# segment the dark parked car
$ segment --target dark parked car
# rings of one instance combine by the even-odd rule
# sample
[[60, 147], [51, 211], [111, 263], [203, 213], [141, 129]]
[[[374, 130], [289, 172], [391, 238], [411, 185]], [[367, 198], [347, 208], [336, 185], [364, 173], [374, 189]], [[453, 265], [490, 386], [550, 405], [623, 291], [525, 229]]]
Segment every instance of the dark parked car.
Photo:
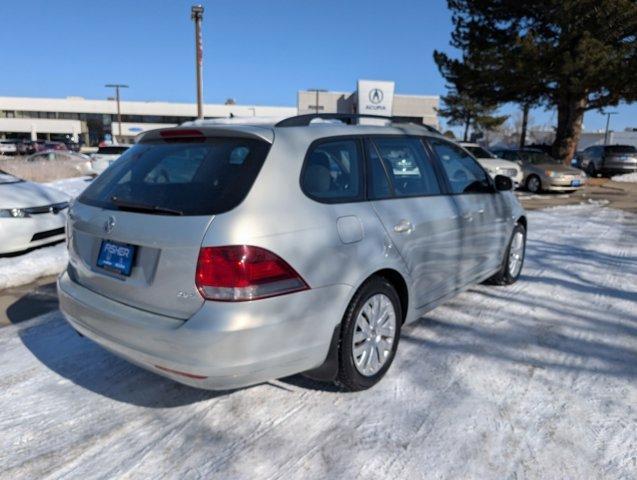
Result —
[[579, 156], [580, 168], [586, 171], [589, 176], [596, 176], [598, 175], [607, 176], [632, 172], [637, 172], [637, 149], [631, 145], [599, 145], [586, 148]]

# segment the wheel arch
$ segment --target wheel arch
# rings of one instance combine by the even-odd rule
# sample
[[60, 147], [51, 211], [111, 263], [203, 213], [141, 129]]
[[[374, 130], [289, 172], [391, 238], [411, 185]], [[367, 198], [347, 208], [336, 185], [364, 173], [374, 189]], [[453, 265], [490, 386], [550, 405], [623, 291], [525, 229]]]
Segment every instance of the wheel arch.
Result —
[[375, 276], [383, 278], [389, 282], [396, 290], [401, 304], [402, 322], [404, 323], [406, 319], [409, 306], [409, 292], [406, 281], [401, 273], [394, 269], [389, 268], [385, 268], [375, 272], [366, 279], [367, 280]]
[[522, 215], [517, 219], [516, 224], [519, 224], [524, 227], [525, 231], [527, 231], [527, 219], [525, 215]]

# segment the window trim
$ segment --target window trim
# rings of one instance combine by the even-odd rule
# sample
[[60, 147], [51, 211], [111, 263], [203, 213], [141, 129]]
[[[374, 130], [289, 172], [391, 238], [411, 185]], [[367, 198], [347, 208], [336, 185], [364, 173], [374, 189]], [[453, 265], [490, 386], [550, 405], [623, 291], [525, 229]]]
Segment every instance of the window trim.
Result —
[[[367, 165], [363, 142], [363, 135], [337, 135], [335, 136], [324, 137], [315, 140], [310, 143], [306, 150], [299, 178], [299, 185], [304, 195], [314, 201], [324, 204], [340, 204], [359, 203], [368, 201], [367, 182]], [[356, 197], [344, 197], [322, 198], [314, 195], [307, 191], [303, 182], [305, 172], [308, 167], [309, 157], [311, 153], [317, 146], [326, 143], [333, 143], [340, 141], [353, 141], [358, 151], [361, 167], [359, 170], [359, 185], [361, 185], [361, 189]]]
[[[423, 137], [423, 140], [438, 165], [441, 172], [449, 195], [453, 196], [462, 195], [481, 195], [488, 194], [490, 195], [500, 193], [495, 187], [495, 181], [491, 177], [486, 170], [476, 159], [473, 155], [461, 146], [447, 140], [436, 137]], [[446, 171], [442, 165], [442, 161], [437, 153], [431, 144], [431, 140], [438, 140], [459, 148], [467, 153], [469, 156], [484, 173], [490, 186], [490, 190], [482, 192], [454, 192]]]

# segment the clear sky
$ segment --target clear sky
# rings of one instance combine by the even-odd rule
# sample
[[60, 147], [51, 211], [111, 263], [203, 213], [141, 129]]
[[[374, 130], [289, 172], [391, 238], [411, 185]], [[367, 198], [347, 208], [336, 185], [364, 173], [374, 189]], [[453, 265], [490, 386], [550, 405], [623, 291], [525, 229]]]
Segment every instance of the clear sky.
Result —
[[[220, 103], [232, 97], [240, 104], [296, 106], [296, 91], [308, 88], [353, 91], [359, 78], [395, 81], [398, 94], [445, 94], [445, 83], [432, 59], [433, 49], [450, 50], [451, 17], [445, 1], [423, 0], [204, 0], [204, 98], [207, 103]], [[88, 98], [105, 98], [112, 94], [102, 85], [114, 82], [128, 83], [131, 88], [122, 92], [125, 99], [194, 102], [194, 66], [193, 27], [189, 13], [192, 0], [1, 0], [0, 59], [0, 96], [62, 97], [76, 95]], [[613, 108], [612, 128], [637, 127], [637, 104]], [[606, 118], [592, 111], [585, 117], [585, 129], [603, 129]], [[555, 113], [540, 111], [532, 113], [537, 125], [555, 123]], [[505, 114], [515, 112], [511, 107], [504, 107]]]

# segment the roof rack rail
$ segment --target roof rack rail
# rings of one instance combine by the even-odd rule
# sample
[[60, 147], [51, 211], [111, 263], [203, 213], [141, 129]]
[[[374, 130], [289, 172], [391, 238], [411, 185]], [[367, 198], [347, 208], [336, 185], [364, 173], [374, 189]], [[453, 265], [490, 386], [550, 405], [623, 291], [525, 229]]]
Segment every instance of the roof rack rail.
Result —
[[426, 124], [417, 124], [400, 117], [391, 117], [368, 114], [323, 113], [314, 113], [295, 116], [284, 119], [275, 124], [275, 127], [287, 127], [308, 126], [314, 119], [333, 120], [337, 120], [349, 125], [357, 124], [358, 120], [367, 118], [371, 119], [384, 120], [391, 124], [409, 124], [423, 128], [433, 133], [441, 134], [438, 130]]

